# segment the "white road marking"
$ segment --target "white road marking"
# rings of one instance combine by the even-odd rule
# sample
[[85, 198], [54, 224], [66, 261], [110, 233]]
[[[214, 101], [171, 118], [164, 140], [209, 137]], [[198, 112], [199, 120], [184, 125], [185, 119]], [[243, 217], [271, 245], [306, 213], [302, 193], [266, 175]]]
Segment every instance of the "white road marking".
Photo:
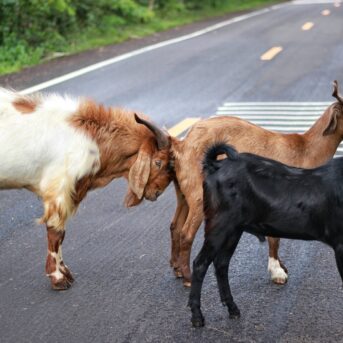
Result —
[[337, 0], [295, 0], [291, 2], [293, 3], [291, 4], [298, 5], [305, 5], [322, 4], [331, 4], [337, 2]]
[[21, 94], [28, 94], [42, 90], [80, 76], [105, 67], [147, 52], [152, 51], [167, 46], [189, 40], [235, 23], [257, 16], [271, 12], [284, 6], [288, 6], [288, 4], [282, 4], [276, 5], [260, 10], [256, 11], [227, 20], [208, 27], [204, 29], [179, 37], [158, 43], [112, 58], [103, 61], [86, 67], [50, 80], [25, 89], [21, 91]]
[[[322, 111], [318, 110], [310, 111], [305, 111], [299, 110], [299, 112], [294, 112], [297, 110], [281, 110], [275, 109], [274, 111], [271, 109], [265, 110], [261, 110], [259, 109], [255, 111], [250, 109], [244, 109], [230, 108], [231, 111], [236, 111], [234, 112], [238, 114], [240, 113], [253, 115], [257, 115], [261, 114], [265, 116], [266, 115], [273, 115], [273, 117], [275, 117], [274, 115], [287, 115], [297, 117], [302, 116], [311, 117], [316, 116], [322, 114]], [[222, 110], [225, 113], [228, 109], [222, 107], [218, 109], [218, 115]]]
[[[296, 120], [300, 117], [297, 115], [284, 115], [286, 116], [281, 115], [281, 116], [276, 114], [278, 113], [272, 114], [261, 115], [249, 114], [245, 115], [245, 113], [237, 112], [239, 111], [234, 111], [235, 115], [235, 116], [239, 116], [243, 114], [245, 119], [248, 120], [257, 120], [255, 121], [262, 120], [275, 120], [275, 115], [277, 115], [277, 119], [280, 120], [288, 120], [286, 121], [292, 120]], [[306, 119], [311, 123], [318, 119], [318, 115], [316, 116], [306, 116]], [[224, 111], [217, 111], [217, 115], [226, 115], [228, 114]]]
[[[227, 115], [239, 117], [269, 130], [291, 133], [302, 133], [308, 130], [332, 102], [240, 102], [242, 103], [234, 102], [231, 103], [227, 102], [222, 106], [218, 107], [216, 115]], [[343, 156], [343, 146], [339, 146], [335, 156]]]
[[302, 106], [310, 108], [318, 106], [327, 106], [333, 102], [287, 102], [283, 101], [285, 102], [228, 102], [224, 103], [224, 106], [238, 105], [239, 106], [252, 106], [250, 105], [257, 106], [268, 106], [272, 107], [277, 106], [289, 106], [294, 107], [302, 105]]

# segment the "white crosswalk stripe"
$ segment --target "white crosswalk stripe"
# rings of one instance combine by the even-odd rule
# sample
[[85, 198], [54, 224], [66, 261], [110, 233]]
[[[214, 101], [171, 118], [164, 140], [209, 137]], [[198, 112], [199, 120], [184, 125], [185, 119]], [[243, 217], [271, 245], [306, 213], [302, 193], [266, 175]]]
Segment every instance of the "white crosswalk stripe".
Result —
[[292, 4], [299, 5], [305, 5], [322, 4], [326, 4], [339, 3], [342, 1], [338, 0], [296, 0], [292, 1]]
[[[240, 102], [227, 102], [217, 109], [216, 115], [220, 116], [223, 115], [235, 116], [251, 122], [272, 131], [278, 131], [288, 133], [302, 133], [309, 129], [313, 124], [323, 113], [332, 102]], [[343, 156], [343, 143], [338, 148], [335, 156]]]

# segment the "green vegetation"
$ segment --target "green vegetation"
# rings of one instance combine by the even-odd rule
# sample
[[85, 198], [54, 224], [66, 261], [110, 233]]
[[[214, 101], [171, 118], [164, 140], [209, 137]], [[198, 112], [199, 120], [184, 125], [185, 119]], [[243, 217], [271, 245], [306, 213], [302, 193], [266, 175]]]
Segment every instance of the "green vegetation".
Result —
[[58, 53], [73, 53], [101, 46], [120, 42], [129, 38], [146, 36], [153, 33], [198, 20], [231, 12], [258, 7], [259, 6], [276, 2], [276, 0], [96, 0], [0, 0], [0, 74], [14, 72], [26, 66], [37, 64], [43, 60], [54, 57]]

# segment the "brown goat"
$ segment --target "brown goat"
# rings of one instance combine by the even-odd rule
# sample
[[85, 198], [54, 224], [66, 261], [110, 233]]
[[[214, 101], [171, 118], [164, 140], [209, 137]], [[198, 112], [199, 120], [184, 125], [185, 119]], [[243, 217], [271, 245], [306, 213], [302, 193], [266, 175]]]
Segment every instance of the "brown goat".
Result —
[[[174, 183], [177, 197], [177, 208], [170, 227], [172, 247], [170, 263], [174, 270], [177, 277], [184, 277], [184, 286], [190, 286], [191, 279], [190, 264], [190, 256], [192, 244], [196, 233], [203, 219], [203, 198], [201, 164], [205, 151], [216, 142], [225, 142], [233, 146], [240, 152], [247, 152], [270, 158], [295, 167], [310, 168], [320, 166], [333, 157], [337, 148], [343, 137], [343, 114], [342, 109], [343, 99], [338, 94], [338, 84], [335, 80], [333, 95], [338, 101], [328, 107], [323, 114], [308, 131], [302, 134], [283, 134], [269, 131], [239, 118], [224, 116], [202, 120], [194, 125], [183, 141], [173, 138], [171, 149], [174, 157], [176, 179]], [[268, 237], [269, 247], [269, 259], [268, 268], [275, 283], [284, 284], [287, 279], [287, 270], [278, 257], [279, 239]]]
[[124, 177], [128, 179], [129, 189], [125, 200], [127, 207], [139, 204], [143, 199], [156, 200], [170, 182], [172, 177], [169, 166], [170, 144], [170, 137], [151, 123], [128, 111], [105, 107], [88, 100], [72, 99], [52, 94], [47, 96], [38, 95], [24, 97], [17, 93], [0, 88], [0, 189], [26, 188], [35, 193], [42, 199], [44, 206], [44, 214], [40, 221], [46, 224], [48, 240], [48, 254], [46, 262], [46, 273], [50, 278], [53, 289], [61, 290], [70, 288], [73, 278], [62, 257], [62, 244], [65, 234], [65, 222], [76, 210], [78, 206], [89, 190], [105, 186], [115, 178]]

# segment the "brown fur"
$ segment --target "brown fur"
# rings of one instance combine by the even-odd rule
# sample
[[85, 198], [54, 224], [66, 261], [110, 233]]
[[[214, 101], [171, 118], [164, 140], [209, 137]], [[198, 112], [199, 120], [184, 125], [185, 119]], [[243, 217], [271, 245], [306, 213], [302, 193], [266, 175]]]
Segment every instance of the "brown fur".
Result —
[[[134, 118], [134, 113], [120, 109], [106, 108], [91, 101], [86, 101], [82, 105], [77, 113], [70, 118], [71, 125], [78, 129], [83, 131], [96, 141], [100, 151], [100, 168], [96, 175], [90, 175], [80, 180], [76, 186], [76, 190], [73, 196], [75, 203], [79, 203], [85, 196], [88, 190], [105, 186], [115, 178], [122, 177], [129, 179], [131, 167], [133, 167], [140, 153], [149, 156], [150, 172], [146, 177], [145, 183], [140, 185], [145, 197], [150, 200], [155, 200], [156, 192], [162, 192], [172, 179], [168, 169], [169, 161], [169, 149], [160, 150], [162, 151], [157, 150], [155, 138], [151, 131], [143, 125], [137, 124]], [[154, 168], [154, 163], [157, 159], [162, 161], [162, 167], [158, 169]], [[135, 174], [135, 177], [139, 178], [139, 174]]]
[[12, 103], [16, 110], [22, 113], [22, 114], [26, 114], [33, 113], [35, 110], [38, 104], [38, 102], [35, 98], [31, 97], [19, 97], [12, 102], [14, 103]]
[[48, 275], [52, 273], [56, 270], [56, 259], [49, 254], [47, 255], [46, 264], [46, 274]]
[[[343, 136], [343, 109], [341, 104], [335, 103], [329, 107], [307, 132], [303, 134], [283, 134], [269, 131], [239, 118], [231, 117], [216, 117], [201, 121], [194, 125], [184, 140], [180, 141], [173, 137], [172, 150], [175, 159], [176, 191], [178, 202], [176, 211], [171, 226], [171, 235], [172, 243], [171, 264], [174, 268], [177, 276], [183, 275], [185, 285], [190, 286], [190, 268], [189, 263], [191, 247], [196, 233], [203, 219], [202, 188], [203, 178], [201, 174], [201, 164], [204, 152], [212, 145], [217, 142], [224, 142], [232, 145], [240, 152], [248, 152], [274, 159], [292, 166], [307, 168], [319, 166], [323, 164], [333, 156]], [[269, 238], [270, 256], [278, 259], [278, 239]]]
[[57, 253], [60, 245], [62, 242], [64, 238], [65, 233], [63, 232], [58, 232], [52, 228], [48, 227], [47, 229], [48, 247], [48, 251], [52, 252]]

